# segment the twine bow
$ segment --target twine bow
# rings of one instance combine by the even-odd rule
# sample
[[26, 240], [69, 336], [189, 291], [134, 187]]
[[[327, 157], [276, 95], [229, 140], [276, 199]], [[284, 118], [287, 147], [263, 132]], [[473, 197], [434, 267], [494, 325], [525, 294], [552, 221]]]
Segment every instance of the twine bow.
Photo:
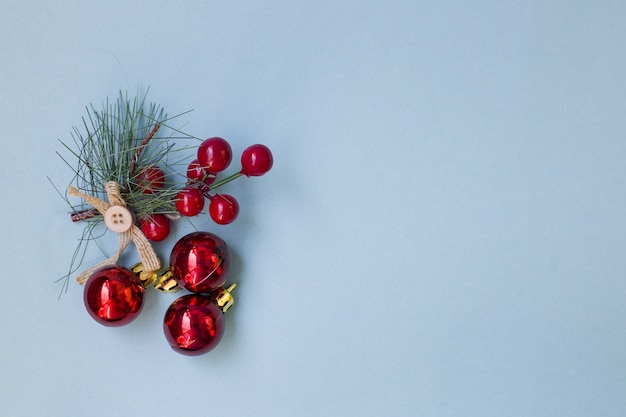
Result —
[[[119, 258], [132, 240], [136, 247], [145, 271], [153, 272], [161, 269], [161, 264], [152, 247], [148, 240], [137, 226], [132, 224], [128, 230], [120, 233], [118, 248], [117, 254], [84, 271], [76, 277], [76, 281], [82, 286], [92, 274], [97, 270], [103, 267], [111, 265], [116, 265]], [[120, 206], [126, 208], [126, 204], [120, 193], [120, 187], [117, 182], [111, 181], [106, 184], [105, 188], [109, 202], [106, 202], [96, 197], [90, 196], [81, 192], [73, 186], [68, 186], [68, 195], [82, 197], [86, 202], [90, 204], [103, 215], [111, 206]]]

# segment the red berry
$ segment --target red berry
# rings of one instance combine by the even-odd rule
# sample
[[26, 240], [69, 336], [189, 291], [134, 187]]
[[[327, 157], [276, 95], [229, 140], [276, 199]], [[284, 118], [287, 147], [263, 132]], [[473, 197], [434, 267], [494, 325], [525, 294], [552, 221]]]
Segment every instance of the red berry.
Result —
[[237, 217], [239, 210], [239, 205], [237, 201], [233, 196], [226, 194], [218, 194], [211, 198], [209, 208], [209, 212], [212, 219], [218, 224], [225, 225], [233, 222]]
[[163, 188], [165, 181], [165, 175], [164, 171], [160, 168], [156, 166], [152, 166], [144, 169], [138, 174], [135, 180], [140, 190], [144, 193], [148, 194], [152, 194], [159, 190]]
[[241, 157], [242, 173], [247, 176], [260, 176], [271, 170], [273, 163], [273, 157], [271, 151], [267, 146], [260, 144], [255, 144], [244, 150]]
[[192, 187], [186, 187], [179, 191], [177, 195], [176, 194], [175, 206], [178, 212], [182, 215], [191, 217], [200, 213], [204, 207], [204, 197], [199, 189]]
[[216, 175], [208, 172], [204, 169], [204, 167], [199, 163], [198, 159], [194, 159], [189, 165], [187, 169], [187, 176], [190, 180], [208, 185], [209, 185], [215, 181]]
[[140, 219], [140, 223], [141, 229], [146, 238], [152, 241], [158, 242], [164, 240], [169, 235], [170, 229], [170, 221], [165, 215], [161, 214], [153, 214], [148, 218]]
[[232, 159], [232, 151], [228, 142], [222, 138], [216, 137], [205, 139], [199, 147], [197, 155], [201, 166], [205, 169], [206, 172], [217, 173], [226, 169], [229, 165]]

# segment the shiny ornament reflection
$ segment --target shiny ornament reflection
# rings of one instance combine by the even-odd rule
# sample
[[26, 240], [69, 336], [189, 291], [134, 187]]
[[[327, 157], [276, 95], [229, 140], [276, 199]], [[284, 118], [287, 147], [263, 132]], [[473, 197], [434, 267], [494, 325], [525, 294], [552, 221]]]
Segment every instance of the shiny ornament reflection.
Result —
[[133, 272], [128, 269], [116, 266], [108, 266], [100, 269], [92, 274], [85, 284], [84, 297], [84, 302], [88, 312], [97, 322], [105, 326], [121, 326], [129, 323], [137, 317], [143, 306], [143, 300], [144, 288]]
[[170, 258], [170, 269], [179, 285], [194, 293], [207, 293], [224, 284], [230, 271], [231, 261], [230, 251], [224, 240], [214, 234], [207, 232], [194, 232], [183, 237], [177, 242], [172, 250]]
[[190, 294], [182, 297], [173, 302], [166, 312], [164, 319], [164, 333], [173, 350], [182, 354], [192, 356], [204, 354], [214, 348], [220, 341], [224, 332], [224, 320], [222, 311], [213, 302], [209, 297], [198, 294]]

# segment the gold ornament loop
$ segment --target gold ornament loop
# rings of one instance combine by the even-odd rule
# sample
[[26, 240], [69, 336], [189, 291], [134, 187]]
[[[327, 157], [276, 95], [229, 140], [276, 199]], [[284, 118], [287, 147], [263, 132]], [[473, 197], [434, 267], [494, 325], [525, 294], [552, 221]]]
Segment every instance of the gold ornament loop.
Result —
[[105, 218], [105, 222], [110, 229], [120, 234], [117, 254], [84, 271], [75, 278], [80, 285], [83, 285], [92, 274], [97, 270], [105, 266], [116, 265], [119, 258], [132, 240], [136, 247], [145, 271], [149, 272], [158, 271], [161, 267], [161, 263], [148, 240], [138, 227], [132, 222], [132, 214], [127, 208], [126, 204], [121, 195], [120, 191], [120, 187], [117, 182], [111, 181], [106, 184], [105, 188], [109, 202], [106, 202], [96, 197], [87, 195], [81, 192], [73, 186], [69, 186], [67, 191], [68, 195], [81, 197], [88, 203], [98, 210]]

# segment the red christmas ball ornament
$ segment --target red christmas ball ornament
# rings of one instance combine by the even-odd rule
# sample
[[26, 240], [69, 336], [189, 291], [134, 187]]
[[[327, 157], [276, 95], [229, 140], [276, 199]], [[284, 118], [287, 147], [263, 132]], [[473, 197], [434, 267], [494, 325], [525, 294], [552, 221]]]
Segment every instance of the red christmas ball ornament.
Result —
[[203, 167], [206, 172], [214, 173], [218, 173], [226, 169], [229, 165], [232, 159], [232, 150], [229, 143], [221, 137], [212, 137], [203, 141], [199, 147], [197, 153], [199, 163]]
[[89, 314], [99, 323], [105, 326], [117, 327], [130, 323], [138, 316], [143, 306], [143, 300], [144, 288], [133, 272], [128, 269], [116, 266], [108, 266], [100, 269], [92, 274], [85, 284], [84, 297], [84, 303]]
[[148, 218], [140, 219], [140, 227], [142, 232], [146, 237], [148, 239], [152, 241], [157, 242], [164, 240], [169, 235], [170, 229], [170, 222], [169, 218], [162, 214], [153, 214]]
[[218, 224], [224, 225], [232, 223], [237, 218], [239, 211], [239, 205], [236, 199], [232, 196], [228, 194], [217, 194], [211, 198], [209, 209], [209, 213], [212, 219]]
[[267, 146], [260, 144], [256, 144], [250, 146], [243, 151], [241, 158], [241, 163], [242, 167], [241, 172], [248, 177], [253, 176], [259, 176], [263, 175], [271, 169], [273, 165], [273, 157], [271, 151]]
[[191, 217], [200, 213], [204, 207], [204, 197], [201, 191], [194, 187], [185, 187], [177, 193], [175, 201], [175, 206], [177, 210], [181, 215]]
[[164, 333], [172, 348], [179, 353], [191, 356], [201, 355], [213, 349], [220, 341], [224, 332], [224, 319], [222, 310], [212, 301], [210, 297], [198, 294], [188, 294], [174, 301], [165, 313], [164, 320]]
[[194, 293], [207, 293], [223, 285], [227, 278], [231, 265], [231, 257], [230, 250], [224, 240], [214, 234], [207, 232], [193, 232], [183, 237], [174, 245], [170, 257], [170, 269], [173, 276], [180, 286]]

